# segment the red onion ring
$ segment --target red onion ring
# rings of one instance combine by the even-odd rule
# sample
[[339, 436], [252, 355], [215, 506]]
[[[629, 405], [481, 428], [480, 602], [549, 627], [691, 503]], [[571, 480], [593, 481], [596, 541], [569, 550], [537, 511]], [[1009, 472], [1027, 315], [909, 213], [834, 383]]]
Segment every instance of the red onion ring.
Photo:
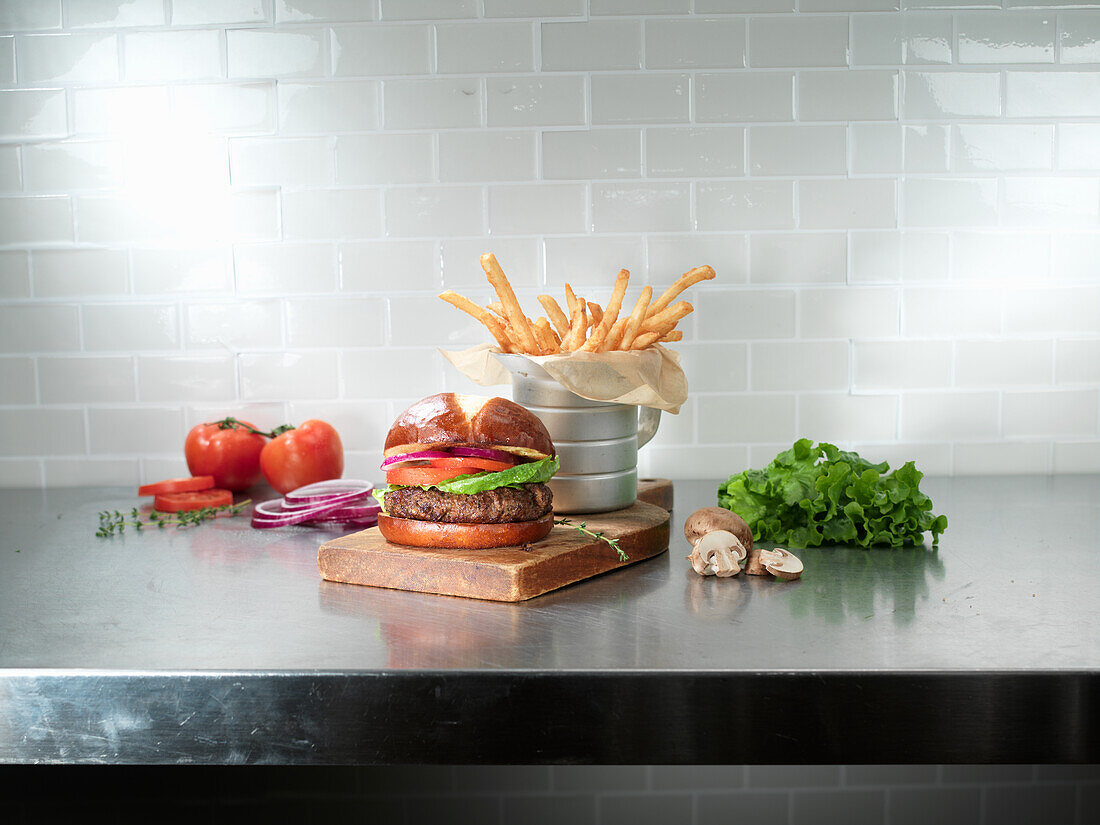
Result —
[[505, 461], [511, 463], [515, 463], [517, 457], [509, 453], [504, 451], [486, 448], [470, 447], [455, 447], [450, 450], [452, 455], [457, 456], [476, 457], [499, 461]]
[[289, 526], [327, 517], [332, 517], [335, 512], [353, 510], [353, 519], [367, 515], [368, 511], [378, 512], [381, 508], [376, 505], [364, 505], [360, 507], [348, 508], [351, 503], [362, 498], [363, 494], [359, 492], [332, 497], [328, 502], [305, 508], [289, 509], [285, 507], [285, 500], [271, 500], [259, 503], [253, 509], [251, 526], [264, 528]]
[[384, 459], [379, 469], [391, 469], [396, 465], [410, 461], [426, 459], [449, 457], [450, 453], [438, 450], [426, 450], [422, 451], [392, 456]]
[[289, 504], [314, 502], [321, 503], [328, 501], [335, 496], [352, 493], [367, 495], [375, 488], [372, 482], [355, 479], [333, 479], [304, 486], [291, 491], [286, 494], [285, 499]]

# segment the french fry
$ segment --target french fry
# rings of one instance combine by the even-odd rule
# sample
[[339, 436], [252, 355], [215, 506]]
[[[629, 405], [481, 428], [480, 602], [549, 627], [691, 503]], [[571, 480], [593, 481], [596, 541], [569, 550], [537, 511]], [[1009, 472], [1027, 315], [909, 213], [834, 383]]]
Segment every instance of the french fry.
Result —
[[603, 315], [603, 309], [598, 304], [591, 301], [585, 301], [588, 309], [589, 323], [590, 327], [593, 327], [601, 322]]
[[508, 321], [504, 311], [503, 306], [500, 302], [491, 302], [486, 305], [486, 309], [493, 313], [503, 320]]
[[549, 322], [545, 317], [540, 317], [533, 323], [533, 329], [535, 336], [543, 355], [554, 354], [558, 351], [559, 345], [555, 338]]
[[600, 352], [624, 349], [621, 345], [625, 329], [629, 319], [627, 318], [618, 318], [612, 326], [604, 342], [601, 346]]
[[517, 352], [516, 347], [509, 338], [502, 323], [487, 310], [464, 296], [449, 290], [441, 293], [438, 297], [475, 318], [485, 326], [497, 341], [499, 347], [505, 352]]
[[621, 269], [616, 278], [616, 282], [606, 308], [603, 313], [601, 321], [582, 348], [587, 351], [599, 351], [612, 327], [617, 319], [629, 280], [630, 272], [625, 269]]
[[658, 313], [650, 315], [642, 324], [639, 330], [639, 334], [658, 331], [663, 335], [668, 332], [684, 317], [693, 311], [693, 307], [689, 302], [681, 301]]
[[683, 332], [679, 330], [673, 330], [663, 335], [658, 341], [662, 343], [671, 342], [677, 342], [682, 340], [683, 336]]
[[571, 317], [571, 326], [568, 335], [563, 338], [561, 346], [561, 352], [571, 352], [576, 350], [585, 342], [585, 334], [588, 326], [587, 321], [586, 307], [584, 302], [574, 299]]
[[569, 283], [565, 283], [567, 306], [571, 319], [574, 312], [574, 308], [578, 300]]
[[534, 335], [520, 306], [511, 285], [492, 252], [481, 255], [480, 263], [488, 278], [501, 300], [507, 317], [513, 330], [516, 334], [523, 352], [527, 354], [537, 354], [539, 350]]
[[641, 350], [657, 342], [661, 337], [661, 333], [657, 332], [646, 332], [636, 337], [630, 348], [632, 350]]
[[665, 310], [678, 295], [690, 286], [703, 280], [714, 279], [715, 271], [709, 266], [701, 266], [688, 271], [681, 276], [654, 302], [650, 306], [647, 312], [647, 319]]
[[570, 321], [557, 302], [552, 296], [546, 295], [539, 295], [538, 300], [546, 312], [557, 333], [561, 336], [567, 335], [570, 328]]
[[637, 334], [639, 329], [644, 320], [653, 292], [652, 287], [647, 285], [643, 289], [628, 319], [621, 340], [621, 347], [629, 350]]

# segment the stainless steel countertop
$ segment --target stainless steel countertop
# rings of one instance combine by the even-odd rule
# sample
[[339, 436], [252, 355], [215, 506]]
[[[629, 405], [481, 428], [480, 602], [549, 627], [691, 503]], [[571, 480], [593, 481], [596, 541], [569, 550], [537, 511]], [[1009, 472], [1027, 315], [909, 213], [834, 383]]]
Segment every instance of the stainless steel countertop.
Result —
[[[926, 479], [922, 487], [951, 522], [938, 550], [825, 548], [796, 551], [806, 564], [803, 580], [787, 584], [764, 578], [704, 579], [690, 571], [681, 527], [687, 513], [715, 502], [716, 482], [677, 482], [670, 553], [523, 603], [505, 604], [328, 583], [318, 577], [315, 550], [334, 533], [314, 529], [252, 530], [245, 518], [104, 539], [94, 537], [98, 510], [133, 507], [132, 490], [102, 489], [0, 492], [0, 761], [442, 761], [461, 740], [493, 734], [474, 725], [478, 702], [491, 702], [501, 732], [514, 713], [517, 725], [556, 718], [555, 698], [580, 690], [587, 701], [626, 702], [644, 690], [644, 714], [664, 714], [701, 696], [698, 714], [720, 712], [724, 695], [767, 688], [781, 707], [786, 683], [807, 700], [801, 750], [743, 741], [729, 747], [637, 741], [636, 732], [603, 733], [603, 745], [560, 728], [525, 732], [543, 745], [495, 743], [451, 754], [477, 761], [692, 761], [720, 755], [798, 760], [797, 753], [848, 762], [861, 751], [821, 740], [845, 719], [821, 715], [831, 691], [868, 691], [846, 714], [883, 702], [930, 701], [927, 690], [961, 691], [967, 701], [989, 702], [1011, 690], [1069, 690], [1073, 714], [1042, 722], [1052, 733], [1097, 719], [1100, 645], [1100, 476]], [[925, 755], [1042, 761], [1048, 753], [1033, 739], [998, 751], [967, 749], [965, 723], [953, 748]], [[1093, 732], [1049, 756], [1075, 762], [1098, 753]], [[187, 732], [186, 716], [220, 719], [218, 731]], [[985, 725], [1010, 723], [1027, 708], [1015, 700]], [[338, 719], [363, 723], [351, 743], [331, 729]], [[585, 724], [585, 713], [562, 707], [560, 725]], [[907, 708], [909, 738], [920, 739], [920, 715]], [[261, 717], [237, 724], [231, 717], [246, 706]], [[590, 710], [608, 725], [617, 715], [607, 706]], [[639, 754], [612, 752], [618, 735]], [[163, 726], [159, 745], [146, 734]], [[455, 719], [434, 718], [445, 706]]]

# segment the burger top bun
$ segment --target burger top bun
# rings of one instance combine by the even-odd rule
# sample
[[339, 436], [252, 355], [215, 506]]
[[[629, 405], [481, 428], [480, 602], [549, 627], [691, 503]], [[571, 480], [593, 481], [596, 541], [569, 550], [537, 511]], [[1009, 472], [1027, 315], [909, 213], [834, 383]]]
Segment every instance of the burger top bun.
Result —
[[411, 452], [460, 446], [473, 446], [497, 449], [530, 459], [543, 459], [556, 453], [548, 432], [538, 417], [520, 405], [500, 397], [491, 398], [452, 393], [440, 393], [417, 401], [399, 415], [389, 431], [384, 446], [385, 457]]

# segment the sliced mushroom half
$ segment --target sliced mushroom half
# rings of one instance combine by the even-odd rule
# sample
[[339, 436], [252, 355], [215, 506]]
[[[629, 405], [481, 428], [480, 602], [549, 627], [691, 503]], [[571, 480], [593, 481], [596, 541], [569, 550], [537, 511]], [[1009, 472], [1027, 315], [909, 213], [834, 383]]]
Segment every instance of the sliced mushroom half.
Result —
[[804, 567], [800, 559], [780, 547], [769, 550], [761, 550], [760, 559], [766, 571], [783, 580], [794, 580], [801, 577]]
[[691, 561], [694, 570], [701, 575], [715, 575], [719, 577], [737, 576], [741, 569], [740, 565], [747, 555], [747, 551], [739, 539], [729, 531], [716, 530], [703, 535], [694, 545], [692, 552], [686, 558]]

